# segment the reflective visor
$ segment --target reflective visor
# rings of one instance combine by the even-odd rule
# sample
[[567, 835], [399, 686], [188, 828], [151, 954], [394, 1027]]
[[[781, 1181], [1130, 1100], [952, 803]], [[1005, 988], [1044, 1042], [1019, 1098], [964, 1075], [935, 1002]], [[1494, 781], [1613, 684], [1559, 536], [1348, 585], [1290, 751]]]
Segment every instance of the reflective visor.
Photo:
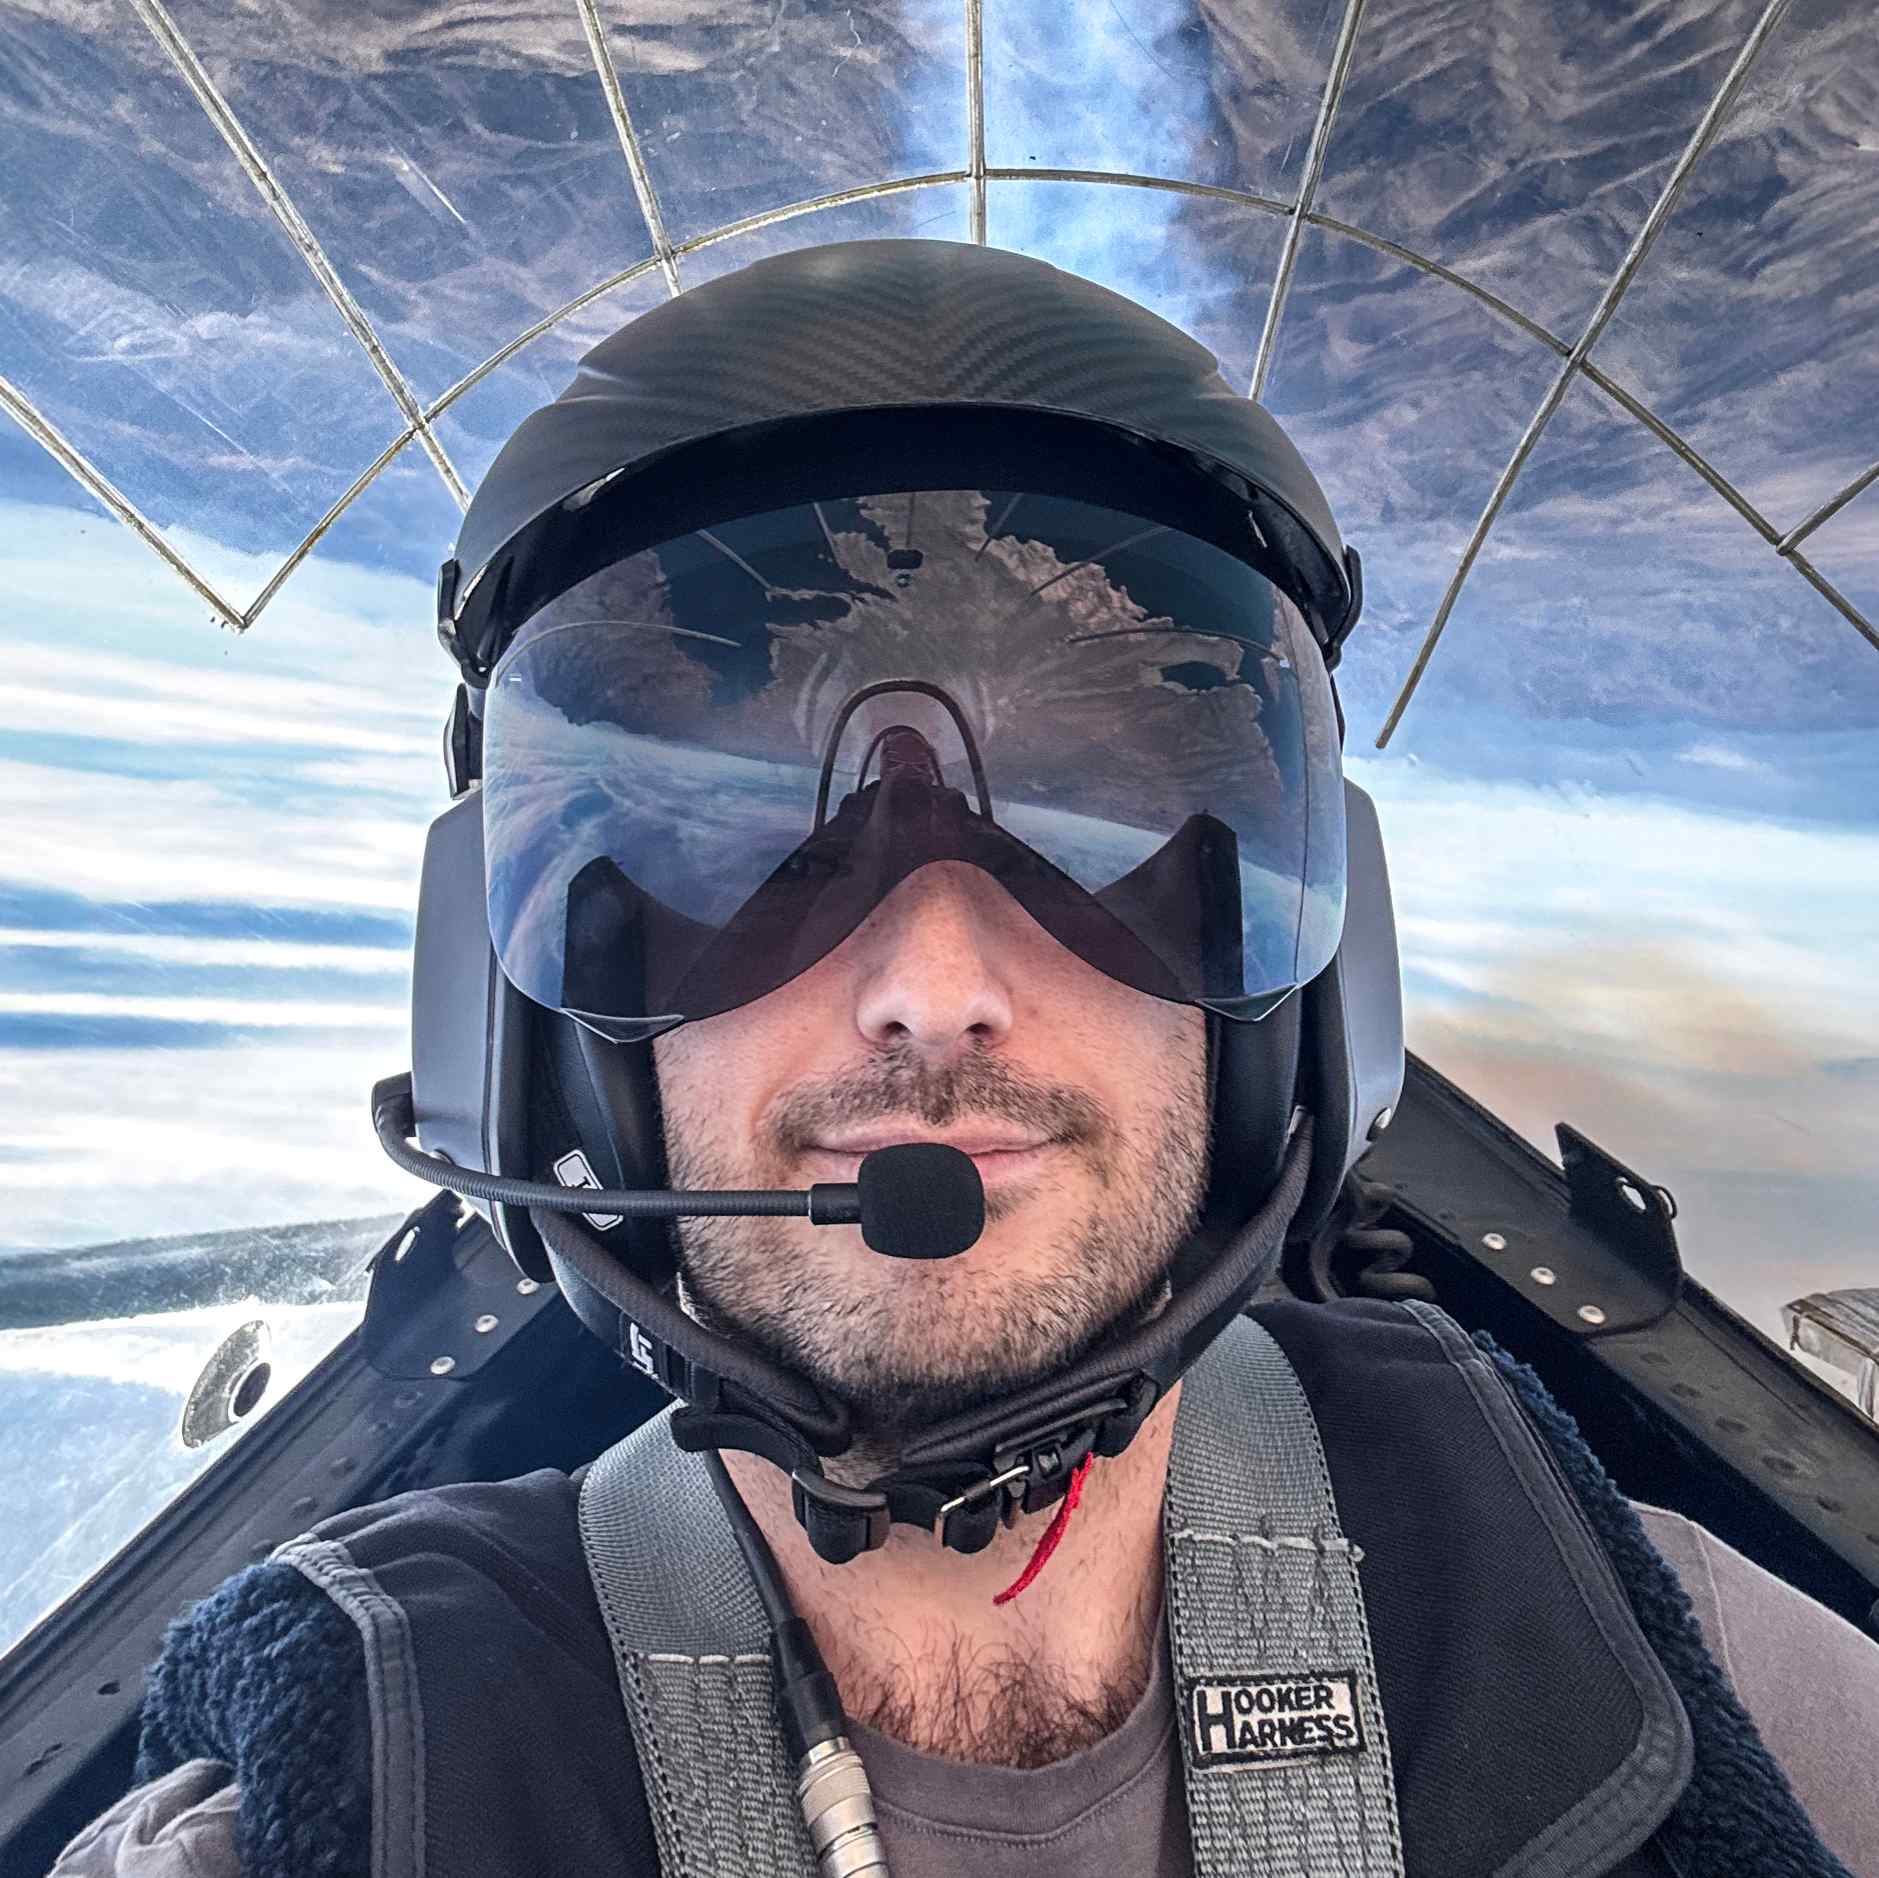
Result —
[[1078, 958], [1137, 991], [1255, 1019], [1330, 963], [1343, 926], [1345, 847], [1338, 732], [1322, 658], [1294, 604], [1243, 559], [1177, 530], [1079, 500], [1009, 491], [945, 490], [832, 499], [728, 521], [620, 559], [570, 588], [527, 621], [493, 673], [484, 706], [483, 793], [490, 929], [504, 972], [523, 994], [625, 1041], [734, 1008], [779, 988], [839, 946], [904, 879], [939, 860], [977, 866]]

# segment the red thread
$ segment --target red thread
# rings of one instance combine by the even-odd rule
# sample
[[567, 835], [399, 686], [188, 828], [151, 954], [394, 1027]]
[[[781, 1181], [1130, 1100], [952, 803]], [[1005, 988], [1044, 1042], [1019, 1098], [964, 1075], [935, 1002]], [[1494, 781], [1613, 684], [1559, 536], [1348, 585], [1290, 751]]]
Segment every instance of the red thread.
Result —
[[1079, 1502], [1084, 1482], [1095, 1456], [1091, 1453], [1073, 1472], [1064, 1498], [1051, 1524], [1042, 1537], [1031, 1559], [1018, 1579], [992, 1600], [995, 1606], [1001, 1606], [1017, 1596], [1032, 1584], [1056, 1549], [1067, 1527], [1070, 1516]]

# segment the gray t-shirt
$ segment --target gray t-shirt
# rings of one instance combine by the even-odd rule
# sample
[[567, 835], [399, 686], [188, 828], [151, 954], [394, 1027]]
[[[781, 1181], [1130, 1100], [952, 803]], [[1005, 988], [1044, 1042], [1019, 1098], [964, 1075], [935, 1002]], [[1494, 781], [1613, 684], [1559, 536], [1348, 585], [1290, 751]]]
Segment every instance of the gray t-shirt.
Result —
[[916, 1750], [854, 1724], [851, 1732], [869, 1775], [891, 1874], [901, 1878], [1076, 1878], [1107, 1871], [1148, 1878], [1188, 1878], [1191, 1872], [1180, 1751], [1175, 1737], [1170, 1668], [1165, 1647], [1154, 1650], [1150, 1684], [1122, 1725], [1103, 1740], [1066, 1759], [1035, 1769], [970, 1766]]
[[[873, 1786], [894, 1878], [1064, 1878], [1103, 1870], [1138, 1878], [1186, 1878], [1190, 1871], [1185, 1809], [1165, 1652], [1158, 1652], [1150, 1687], [1118, 1731], [1081, 1754], [1037, 1770], [973, 1767], [915, 1751], [866, 1729], [856, 1731]], [[1674, 1513], [1640, 1505], [1646, 1529], [1690, 1594], [1708, 1643], [1823, 1839], [1853, 1874], [1879, 1877], [1879, 1645], [1690, 1521]], [[238, 1792], [225, 1765], [198, 1759], [127, 1795], [68, 1844], [49, 1878], [241, 1878], [233, 1844]]]

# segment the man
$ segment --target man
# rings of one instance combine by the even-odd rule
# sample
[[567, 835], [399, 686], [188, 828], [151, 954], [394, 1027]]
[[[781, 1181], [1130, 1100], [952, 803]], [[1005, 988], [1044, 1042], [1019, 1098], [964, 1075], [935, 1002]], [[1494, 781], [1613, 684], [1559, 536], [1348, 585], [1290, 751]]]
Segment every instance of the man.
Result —
[[[61, 1873], [348, 1869], [482, 1871], [1057, 1873], [1879, 1872], [1879, 1814], [1861, 1770], [1879, 1746], [1879, 1649], [1684, 1519], [1646, 1508], [1652, 1544], [1533, 1381], [1499, 1370], [1432, 1306], [1247, 1304], [1356, 1159], [1401, 1085], [1401, 1041], [1364, 1041], [1396, 993], [1375, 815], [1341, 783], [1331, 671], [1361, 591], [1317, 488], [1266, 414], [1225, 392], [1200, 349], [1126, 303], [1015, 255], [904, 241], [786, 255], [687, 295], [596, 350], [567, 399], [530, 420], [480, 491], [444, 584], [444, 636], [481, 703], [459, 758], [481, 777], [435, 830], [420, 924], [419, 1064], [486, 1041], [481, 997], [446, 994], [436, 934], [487, 929], [508, 1010], [539, 1026], [525, 1069], [493, 1062], [475, 1135], [454, 1134], [434, 1072], [413, 1105], [437, 1177], [481, 1198], [519, 1261], [545, 1258], [583, 1321], [682, 1401], [578, 1474], [420, 1493], [341, 1516], [223, 1588], [179, 1629], [152, 1686], [139, 1789], [68, 1847]], [[921, 1221], [961, 1210], [942, 1165], [908, 1204], [868, 1210], [904, 1143], [941, 1143], [971, 1158], [984, 1224], [936, 1243]], [[764, 1209], [751, 1193], [861, 1184], [860, 1227]], [[634, 1217], [646, 1190], [734, 1196], [676, 1231]], [[529, 1152], [476, 1158], [526, 1113]], [[551, 1166], [582, 1198], [515, 1178]], [[407, 1132], [386, 1084], [380, 1132]]]

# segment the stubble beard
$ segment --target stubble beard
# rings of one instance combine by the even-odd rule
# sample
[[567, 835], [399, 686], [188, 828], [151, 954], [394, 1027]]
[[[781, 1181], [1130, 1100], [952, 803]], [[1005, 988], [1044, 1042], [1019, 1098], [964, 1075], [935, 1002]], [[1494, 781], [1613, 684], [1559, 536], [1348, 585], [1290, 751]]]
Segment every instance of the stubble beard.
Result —
[[[755, 1142], [738, 1151], [709, 1102], [663, 1088], [668, 1158], [675, 1185], [686, 1188], [796, 1185], [795, 1156], [840, 1126], [913, 1115], [934, 1129], [968, 1117], [1012, 1122], [1062, 1142], [1092, 1198], [1021, 1271], [893, 1262], [881, 1285], [857, 1284], [851, 1252], [822, 1256], [796, 1220], [731, 1218], [679, 1222], [682, 1300], [698, 1321], [807, 1376], [850, 1410], [858, 1442], [830, 1473], [861, 1480], [886, 1469], [908, 1438], [974, 1405], [1021, 1389], [1138, 1326], [1163, 1308], [1171, 1259], [1197, 1219], [1209, 1174], [1205, 1066], [1169, 1053], [1143, 1065], [1152, 1087], [1132, 1127], [1083, 1090], [1017, 1074], [999, 1058], [982, 1053], [938, 1069], [910, 1055], [880, 1057], [856, 1072], [792, 1087], [761, 1116]], [[987, 1194], [987, 1230], [1017, 1217], [1065, 1177], [1046, 1173], [1034, 1182]]]

